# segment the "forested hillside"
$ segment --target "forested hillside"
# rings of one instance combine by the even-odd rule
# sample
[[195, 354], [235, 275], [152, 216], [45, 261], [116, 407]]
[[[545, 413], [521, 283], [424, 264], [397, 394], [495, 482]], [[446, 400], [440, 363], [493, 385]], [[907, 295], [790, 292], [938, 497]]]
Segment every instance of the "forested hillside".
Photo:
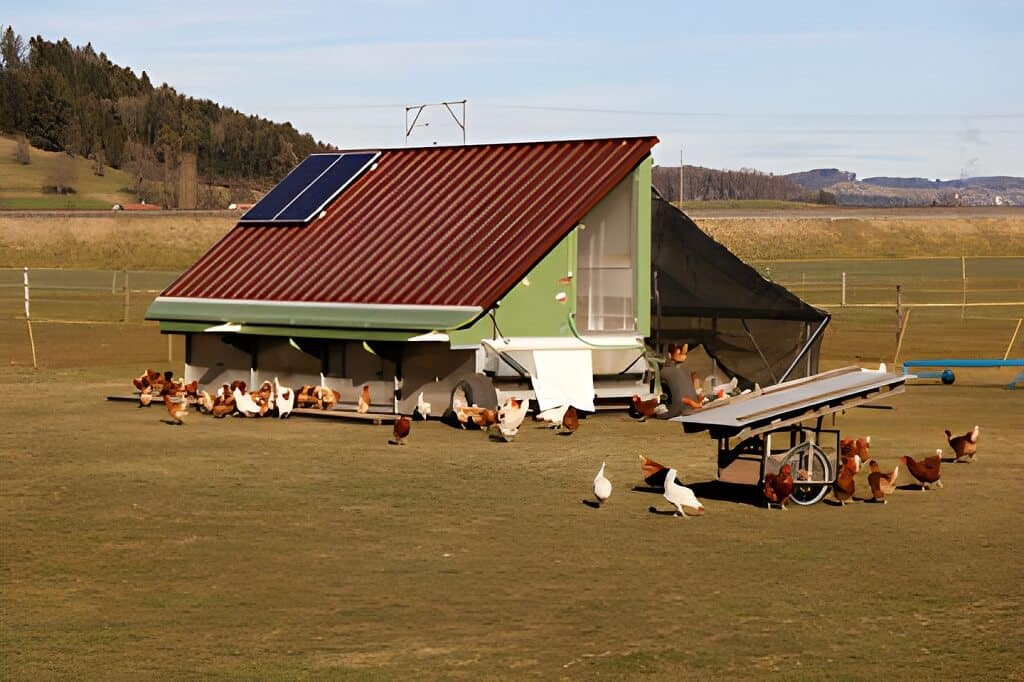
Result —
[[[683, 167], [682, 180], [682, 201], [689, 201], [771, 199], [776, 200], [817, 200], [817, 193], [809, 191], [784, 176], [777, 176], [752, 169], [742, 169], [738, 171], [720, 170], [688, 165]], [[672, 202], [680, 200], [680, 176], [679, 167], [654, 166], [652, 182], [665, 199]]]
[[37, 36], [26, 41], [9, 26], [0, 26], [0, 133], [24, 135], [32, 146], [51, 151], [60, 151], [92, 159], [98, 173], [106, 165], [126, 171], [132, 180], [132, 189], [141, 199], [171, 207], [203, 208], [204, 196], [212, 200], [214, 193], [200, 189], [220, 185], [235, 189], [241, 199], [250, 188], [263, 188], [276, 181], [308, 154], [327, 149], [309, 134], [301, 134], [289, 123], [277, 123], [179, 93], [166, 84], [154, 86], [144, 70], [138, 76], [129, 68], [116, 65], [102, 52], [97, 53], [91, 45], [73, 46], [65, 39], [54, 43]]

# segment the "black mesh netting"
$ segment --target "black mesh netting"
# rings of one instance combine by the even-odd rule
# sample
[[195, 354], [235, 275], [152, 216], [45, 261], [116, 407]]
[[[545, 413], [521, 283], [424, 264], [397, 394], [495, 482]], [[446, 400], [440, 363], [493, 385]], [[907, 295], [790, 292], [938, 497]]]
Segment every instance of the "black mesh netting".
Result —
[[780, 381], [792, 365], [788, 379], [816, 373], [823, 327], [829, 318], [829, 314], [809, 305], [783, 287], [771, 282], [702, 231], [689, 217], [655, 193], [652, 202], [652, 335], [660, 343], [689, 343], [691, 348], [701, 345], [726, 373], [740, 378], [742, 384], [748, 387], [756, 383], [766, 386]]

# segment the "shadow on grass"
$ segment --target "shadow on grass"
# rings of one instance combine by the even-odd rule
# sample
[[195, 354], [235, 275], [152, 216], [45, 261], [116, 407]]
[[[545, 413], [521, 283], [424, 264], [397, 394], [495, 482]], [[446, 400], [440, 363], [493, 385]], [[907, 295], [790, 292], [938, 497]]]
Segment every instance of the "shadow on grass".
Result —
[[580, 501], [584, 505], [594, 509], [599, 509], [601, 506], [601, 504], [594, 500], [584, 499]]
[[[758, 487], [745, 485], [728, 484], [715, 480], [687, 484], [698, 498], [742, 504], [758, 507], [764, 507], [764, 500]], [[631, 490], [635, 492], [663, 495], [665, 490], [661, 487], [645, 486], [636, 485]]]
[[911, 491], [918, 492], [922, 491], [927, 490], [927, 488], [923, 489], [920, 484], [911, 484], [910, 483], [897, 486], [897, 490], [906, 491]]
[[652, 505], [647, 509], [651, 514], [663, 516], [678, 516], [678, 512], [673, 508], [666, 510], [661, 510], [656, 507]]

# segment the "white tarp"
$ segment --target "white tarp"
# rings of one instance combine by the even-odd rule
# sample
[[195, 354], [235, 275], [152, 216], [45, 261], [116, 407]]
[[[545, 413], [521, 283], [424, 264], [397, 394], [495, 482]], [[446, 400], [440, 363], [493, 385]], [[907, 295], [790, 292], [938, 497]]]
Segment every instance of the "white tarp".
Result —
[[591, 349], [560, 349], [558, 350], [536, 350], [532, 352], [534, 368], [532, 375], [532, 381], [535, 394], [542, 412], [555, 408], [562, 408], [563, 413], [570, 405], [577, 409], [590, 412], [594, 411], [594, 388]]

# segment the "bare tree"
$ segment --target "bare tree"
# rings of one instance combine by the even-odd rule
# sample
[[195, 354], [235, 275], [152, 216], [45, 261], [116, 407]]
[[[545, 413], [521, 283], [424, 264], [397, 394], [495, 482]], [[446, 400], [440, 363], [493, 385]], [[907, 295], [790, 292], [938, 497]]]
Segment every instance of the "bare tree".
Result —
[[19, 164], [24, 165], [28, 165], [30, 162], [30, 145], [24, 134], [18, 134], [16, 137], [16, 159]]
[[94, 152], [89, 157], [91, 164], [93, 174], [97, 176], [104, 176], [106, 160], [104, 151], [101, 145], [97, 145]]
[[78, 168], [75, 157], [61, 154], [55, 161], [46, 175], [47, 183], [47, 187], [52, 189], [56, 194], [73, 194], [75, 191], [74, 184], [77, 180], [78, 176]]

